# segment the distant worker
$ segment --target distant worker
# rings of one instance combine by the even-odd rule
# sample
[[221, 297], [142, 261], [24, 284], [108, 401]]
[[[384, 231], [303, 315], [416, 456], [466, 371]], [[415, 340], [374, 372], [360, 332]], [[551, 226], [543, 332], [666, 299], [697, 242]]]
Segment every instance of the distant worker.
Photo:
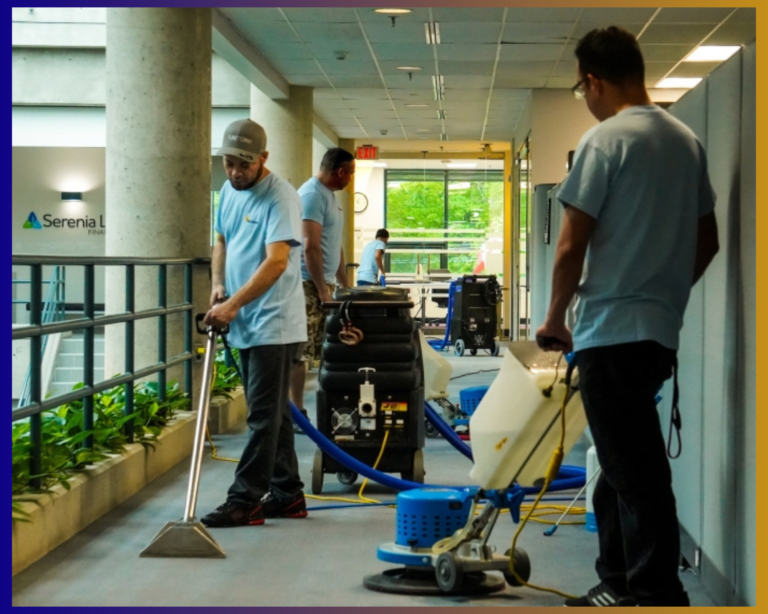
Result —
[[[386, 273], [383, 260], [384, 253], [390, 236], [388, 231], [382, 228], [376, 232], [375, 239], [364, 247], [361, 257], [361, 262], [357, 274], [357, 286], [384, 285], [384, 283]], [[379, 270], [381, 273], [381, 279], [379, 279]]]
[[[602, 470], [593, 495], [599, 546], [596, 568], [600, 583], [582, 596], [565, 600], [568, 607], [629, 606], [689, 606], [689, 598], [679, 578], [680, 532], [670, 467], [655, 398], [663, 382], [674, 374], [674, 400], [677, 396], [677, 352], [684, 313], [691, 290], [718, 250], [715, 199], [708, 175], [705, 150], [691, 129], [652, 102], [645, 87], [644, 63], [639, 44], [631, 33], [616, 26], [588, 32], [576, 45], [578, 81], [573, 90], [599, 122], [581, 138], [571, 169], [557, 196], [565, 209], [553, 269], [552, 297], [545, 323], [536, 331], [537, 342], [546, 349], [568, 352], [574, 349], [581, 397]], [[566, 312], [575, 294], [578, 298], [573, 334], [565, 325]], [[676, 406], [672, 405], [673, 424], [679, 426]]]
[[265, 131], [259, 124], [247, 119], [234, 122], [226, 128], [220, 153], [228, 179], [222, 188], [220, 204], [215, 221], [216, 240], [212, 254], [212, 291], [205, 323], [219, 330], [229, 324], [229, 342], [239, 350], [250, 435], [236, 469], [234, 482], [229, 489], [226, 502], [200, 520], [206, 527], [228, 527], [263, 524], [265, 517], [301, 518], [307, 515], [303, 486], [299, 474], [289, 402], [289, 373], [300, 359], [306, 339], [305, 311], [302, 307], [300, 260], [301, 243], [300, 200], [294, 188], [264, 167], [268, 156]]
[[[302, 212], [302, 237], [303, 245], [301, 267], [307, 324], [308, 341], [301, 361], [291, 372], [291, 398], [298, 409], [309, 419], [304, 406], [304, 391], [308, 364], [319, 356], [324, 337], [326, 315], [321, 303], [331, 300], [337, 282], [340, 287], [348, 287], [344, 254], [342, 248], [343, 222], [344, 214], [342, 205], [336, 197], [335, 192], [345, 189], [353, 178], [355, 171], [355, 157], [349, 152], [339, 147], [329, 149], [323, 157], [318, 173], [303, 184], [298, 191], [301, 198]], [[299, 434], [304, 433], [295, 423], [294, 431]]]

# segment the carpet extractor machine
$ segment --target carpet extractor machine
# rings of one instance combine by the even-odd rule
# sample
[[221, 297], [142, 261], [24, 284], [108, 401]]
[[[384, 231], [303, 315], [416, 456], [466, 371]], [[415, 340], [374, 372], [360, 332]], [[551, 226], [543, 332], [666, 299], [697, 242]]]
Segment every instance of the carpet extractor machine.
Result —
[[[562, 459], [580, 437], [587, 424], [578, 388], [578, 376], [560, 355], [541, 351], [534, 342], [512, 342], [505, 353], [500, 371], [470, 419], [471, 453], [474, 463], [468, 478], [477, 486], [424, 488], [402, 491], [397, 498], [396, 541], [381, 545], [377, 552], [378, 559], [400, 566], [365, 578], [364, 585], [374, 591], [411, 594], [470, 594], [487, 593], [503, 589], [505, 582], [513, 586], [527, 585], [531, 574], [531, 562], [524, 550], [516, 547], [517, 537], [528, 518], [521, 518], [520, 507], [525, 497], [536, 495], [533, 509], [549, 489], [577, 488], [583, 484], [583, 470], [578, 478], [568, 475], [569, 468], [561, 466]], [[500, 514], [506, 509], [518, 527], [512, 546], [502, 556], [490, 543], [491, 534]], [[502, 576], [485, 572], [500, 571]]]
[[474, 357], [480, 348], [487, 351], [494, 356], [499, 356], [500, 346], [496, 338], [497, 326], [497, 306], [501, 300], [501, 287], [494, 275], [465, 275], [451, 283], [452, 305], [450, 320], [447, 324], [450, 328], [450, 335], [456, 355], [463, 356], [466, 349]]
[[[317, 396], [317, 428], [325, 437], [354, 458], [385, 473], [398, 473], [405, 480], [424, 483], [424, 389], [421, 340], [411, 313], [412, 303], [405, 288], [372, 287], [337, 288], [332, 302], [325, 305], [330, 308], [326, 323], [326, 336], [322, 347]], [[353, 484], [359, 476], [318, 448], [313, 461], [311, 492], [316, 495], [321, 493], [325, 474], [335, 474], [342, 484]]]

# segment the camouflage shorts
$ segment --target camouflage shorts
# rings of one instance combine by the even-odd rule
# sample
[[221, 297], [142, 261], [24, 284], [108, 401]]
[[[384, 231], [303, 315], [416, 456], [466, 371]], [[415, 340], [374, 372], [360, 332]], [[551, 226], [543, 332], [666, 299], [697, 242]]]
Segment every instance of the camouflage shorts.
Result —
[[[325, 334], [325, 322], [326, 314], [321, 305], [315, 284], [310, 280], [305, 280], [303, 283], [307, 321], [307, 330], [308, 340], [301, 360], [306, 361], [319, 360], [321, 348]], [[335, 284], [327, 284], [330, 293], [333, 294], [335, 288]]]

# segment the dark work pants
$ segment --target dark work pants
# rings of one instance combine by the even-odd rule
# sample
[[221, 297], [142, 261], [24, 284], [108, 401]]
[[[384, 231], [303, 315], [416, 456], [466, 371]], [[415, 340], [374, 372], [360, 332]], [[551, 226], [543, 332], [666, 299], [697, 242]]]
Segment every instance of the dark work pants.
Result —
[[304, 488], [298, 472], [298, 463], [294, 446], [294, 435], [289, 403], [289, 375], [292, 368], [300, 359], [304, 343], [258, 346], [240, 350], [241, 366], [247, 406], [247, 423], [250, 430], [250, 436], [236, 469], [234, 482], [228, 492], [228, 502], [252, 505], [257, 503], [270, 489], [279, 498], [289, 497]]
[[651, 340], [582, 350], [576, 354], [581, 394], [602, 471], [595, 487], [593, 502], [598, 529], [599, 551], [596, 568], [599, 577], [618, 593], [632, 595], [642, 605], [671, 606], [689, 604], [678, 575], [680, 547], [679, 531], [671, 472], [655, 400], [656, 395], [662, 383], [671, 376], [676, 353]]

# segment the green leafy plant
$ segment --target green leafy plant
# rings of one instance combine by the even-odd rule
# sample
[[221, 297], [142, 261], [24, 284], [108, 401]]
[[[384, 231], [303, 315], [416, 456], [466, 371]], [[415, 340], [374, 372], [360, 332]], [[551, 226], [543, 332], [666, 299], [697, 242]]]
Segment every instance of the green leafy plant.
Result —
[[[212, 397], [219, 396], [232, 400], [231, 390], [232, 391], [242, 384], [240, 376], [235, 365], [227, 366], [224, 350], [216, 353], [214, 375], [211, 393]], [[239, 353], [236, 348], [231, 349], [234, 359], [239, 361]]]
[[[67, 490], [72, 475], [110, 456], [124, 453], [129, 439], [127, 433], [132, 429], [134, 441], [150, 447], [176, 412], [187, 408], [190, 400], [174, 381], [166, 386], [165, 399], [159, 399], [157, 383], [149, 382], [134, 385], [134, 405], [131, 414], [125, 414], [125, 384], [94, 395], [94, 423], [92, 429], [85, 429], [84, 422], [83, 400], [74, 401], [42, 414], [42, 444], [40, 473], [30, 475], [30, 460], [32, 447], [29, 421], [20, 421], [12, 424], [12, 493], [14, 497], [27, 493], [49, 492], [52, 485], [59, 484]], [[24, 521], [27, 516], [15, 500], [13, 506], [13, 521]], [[41, 487], [34, 490], [31, 485], [33, 478], [39, 478]], [[84, 387], [81, 383], [74, 385], [73, 390]], [[93, 446], [86, 446], [90, 438]]]

